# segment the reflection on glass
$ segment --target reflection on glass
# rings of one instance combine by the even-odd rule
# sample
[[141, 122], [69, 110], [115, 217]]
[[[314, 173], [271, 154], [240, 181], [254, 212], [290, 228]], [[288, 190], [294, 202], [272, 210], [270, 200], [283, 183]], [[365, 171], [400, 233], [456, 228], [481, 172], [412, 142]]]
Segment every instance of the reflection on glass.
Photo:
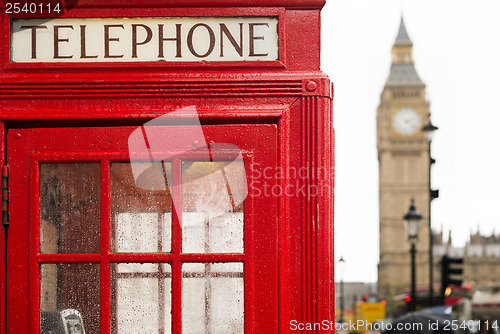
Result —
[[225, 334], [244, 333], [244, 290], [243, 263], [184, 263], [183, 268], [182, 291], [182, 332], [192, 334]]
[[111, 268], [112, 280], [112, 327], [110, 332], [121, 334], [133, 334], [142, 333], [146, 334], [171, 333], [171, 276], [170, 265], [166, 264], [141, 263], [124, 263], [122, 264], [113, 264]]
[[80, 323], [84, 328], [86, 334], [100, 334], [100, 264], [80, 263], [75, 264], [44, 264], [40, 265], [40, 333], [58, 333], [61, 329], [70, 327], [76, 330], [80, 327]]
[[244, 227], [243, 202], [247, 194], [244, 164], [242, 160], [235, 160], [231, 161], [207, 162], [182, 162], [182, 182], [183, 214], [182, 218], [183, 232], [183, 252], [192, 253], [214, 253], [243, 252], [243, 233]]
[[40, 206], [40, 253], [99, 253], [100, 244], [100, 163], [72, 163], [66, 164], [62, 163], [40, 164], [40, 192], [39, 196]]
[[[159, 182], [165, 185], [170, 177], [172, 168], [170, 163], [152, 165], [147, 163], [136, 162], [132, 163], [111, 163], [111, 219], [112, 223], [111, 248], [113, 252], [171, 252], [171, 222], [172, 200], [169, 188], [162, 189], [153, 185]], [[135, 181], [132, 172], [132, 165], [139, 169], [144, 164], [144, 170]]]

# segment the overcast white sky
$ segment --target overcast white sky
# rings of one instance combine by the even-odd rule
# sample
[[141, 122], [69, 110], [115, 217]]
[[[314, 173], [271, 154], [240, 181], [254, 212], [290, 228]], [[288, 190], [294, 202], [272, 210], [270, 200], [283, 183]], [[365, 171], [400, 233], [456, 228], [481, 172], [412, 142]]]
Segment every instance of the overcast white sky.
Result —
[[379, 243], [378, 194], [378, 167], [376, 147], [376, 109], [379, 103], [379, 96], [389, 73], [391, 50], [399, 27], [401, 11], [414, 46], [414, 57], [417, 71], [427, 86], [427, 97], [431, 104], [432, 122], [440, 128], [435, 134], [432, 146], [433, 157], [437, 160], [432, 172], [433, 188], [440, 189], [440, 197], [433, 202], [432, 219], [433, 227], [452, 231], [453, 243], [457, 246], [464, 246], [470, 231], [479, 229], [483, 234], [500, 233], [500, 162], [498, 146], [500, 142], [500, 0], [382, 0], [328, 0], [322, 12], [322, 68], [335, 84], [334, 112], [334, 126], [336, 134], [335, 242], [336, 262], [342, 254], [346, 262], [344, 280], [376, 282]]

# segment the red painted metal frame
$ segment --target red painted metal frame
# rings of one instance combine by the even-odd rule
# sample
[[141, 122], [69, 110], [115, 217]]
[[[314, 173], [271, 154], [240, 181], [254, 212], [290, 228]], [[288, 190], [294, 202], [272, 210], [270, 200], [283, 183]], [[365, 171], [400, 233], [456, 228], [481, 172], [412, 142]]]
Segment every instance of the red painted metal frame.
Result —
[[[16, 313], [8, 311], [7, 332], [38, 333], [39, 313], [39, 263], [100, 263], [101, 287], [101, 333], [110, 333], [110, 263], [131, 262], [172, 262], [172, 299], [173, 333], [181, 334], [181, 262], [209, 261], [228, 262], [243, 262], [245, 267], [245, 295], [246, 333], [262, 333], [270, 329], [274, 333], [277, 329], [277, 225], [271, 222], [277, 222], [276, 199], [269, 196], [249, 197], [245, 209], [245, 254], [181, 254], [181, 228], [174, 211], [172, 253], [134, 254], [110, 253], [110, 161], [125, 161], [128, 135], [135, 127], [121, 128], [19, 129], [9, 133], [9, 162], [17, 169], [11, 178], [16, 186], [23, 180], [30, 180], [30, 197], [27, 186], [17, 192], [18, 198], [13, 198], [14, 216], [17, 223], [13, 228], [10, 239], [17, 245], [25, 245], [25, 247], [9, 247], [9, 253], [16, 251], [29, 253], [29, 263], [21, 257], [14, 258], [19, 261], [15, 267], [9, 266], [9, 277], [8, 305], [16, 305]], [[39, 254], [39, 219], [38, 212], [39, 164], [51, 162], [84, 162], [101, 161], [101, 254]], [[277, 128], [272, 125], [213, 125], [203, 127], [207, 141], [233, 143], [242, 148], [248, 172], [248, 184], [252, 184], [252, 166], [256, 163], [257, 169], [276, 168], [277, 152], [266, 146], [256, 147], [263, 138], [271, 139], [274, 135], [274, 148], [277, 143]], [[174, 163], [174, 175], [180, 178], [181, 166]], [[29, 290], [29, 299], [22, 298], [18, 293]], [[174, 185], [173, 196], [180, 196], [181, 190]], [[92, 142], [88, 141], [86, 136], [97, 139]], [[269, 186], [275, 184], [275, 180], [268, 180]], [[165, 135], [165, 140], [170, 140], [169, 135]]]
[[[278, 282], [277, 291], [279, 298], [278, 333], [289, 333], [292, 319], [303, 323], [334, 319], [333, 240], [333, 161], [334, 138], [332, 122], [332, 107], [333, 89], [326, 75], [320, 71], [320, 12], [325, 0], [242, 0], [237, 2], [230, 0], [153, 0], [146, 3], [138, 0], [80, 0], [77, 6], [60, 17], [94, 17], [97, 12], [103, 17], [162, 16], [171, 13], [180, 16], [192, 16], [202, 8], [203, 16], [221, 16], [279, 16], [280, 60], [276, 62], [214, 63], [152, 64], [140, 63], [90, 66], [86, 64], [42, 65], [8, 64], [8, 51], [10, 42], [8, 17], [1, 12], [0, 78], [0, 160], [17, 152], [5, 152], [6, 133], [21, 128], [138, 125], [173, 110], [195, 105], [202, 124], [218, 125], [231, 124], [274, 124], [278, 130], [278, 166], [285, 169], [307, 171], [303, 176], [296, 179], [280, 177], [276, 180], [281, 189], [292, 186], [299, 190], [291, 196], [277, 197], [278, 223]], [[10, 291], [5, 285], [5, 234], [3, 229], [0, 233], [0, 244], [3, 253], [0, 259], [0, 299], [8, 289], [10, 295], [21, 300], [30, 300], [26, 290]], [[26, 176], [18, 176], [16, 188], [11, 197], [13, 201], [29, 201], [22, 194], [29, 191]], [[17, 332], [6, 332], [5, 311], [15, 314], [20, 305], [0, 303], [0, 334]], [[8, 256], [7, 265], [26, 256], [21, 250], [27, 248], [29, 244], [18, 244]], [[324, 187], [325, 191], [319, 194], [303, 193], [304, 187]], [[84, 152], [67, 153], [66, 159], [81, 160]], [[11, 225], [29, 213], [12, 212]], [[17, 269], [20, 276], [29, 274], [21, 261]], [[57, 257], [52, 258], [41, 255], [36, 261], [58, 261]], [[22, 161], [16, 161], [10, 167], [14, 172]], [[110, 155], [108, 159], [119, 159], [118, 155]], [[265, 140], [254, 146], [268, 145]], [[33, 147], [27, 146], [21, 149], [30, 151]], [[50, 156], [57, 161], [62, 157]]]
[[[6, 251], [6, 237], [7, 231], [4, 227], [0, 227], [0, 333], [5, 333], [6, 315], [7, 308], [6, 297], [6, 264], [7, 260]], [[0, 166], [4, 166], [6, 163], [5, 159], [6, 157], [6, 139], [6, 132], [5, 123], [0, 120]]]

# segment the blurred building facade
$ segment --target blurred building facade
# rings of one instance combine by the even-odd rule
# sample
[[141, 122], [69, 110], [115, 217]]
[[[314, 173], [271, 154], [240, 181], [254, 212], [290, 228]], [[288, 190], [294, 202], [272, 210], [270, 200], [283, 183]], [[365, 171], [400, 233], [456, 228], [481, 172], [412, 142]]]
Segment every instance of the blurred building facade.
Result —
[[[430, 183], [429, 166], [430, 162], [429, 143], [422, 130], [422, 126], [430, 120], [430, 105], [426, 98], [425, 85], [416, 71], [412, 52], [413, 45], [402, 18], [392, 52], [392, 62], [389, 76], [380, 97], [380, 102], [377, 112], [377, 145], [379, 165], [379, 225], [380, 239], [377, 291], [380, 297], [387, 300], [390, 309], [394, 297], [402, 294], [409, 289], [411, 283], [410, 246], [404, 226], [403, 217], [409, 209], [410, 202], [414, 198], [416, 207], [423, 217], [417, 243], [416, 270], [416, 279], [417, 289], [427, 289], [429, 285], [429, 223]], [[442, 233], [433, 231], [433, 285], [437, 298], [441, 277], [440, 261], [443, 255], [464, 259], [462, 280], [464, 285], [478, 288], [500, 284], [500, 234], [487, 236], [471, 232], [469, 240], [464, 247], [453, 247], [451, 232], [445, 242]]]
[[[452, 242], [451, 233], [448, 238], [447, 242], [443, 242], [434, 246], [433, 250], [435, 258], [440, 258], [445, 254], [451, 257], [464, 258], [463, 269], [463, 284], [472, 288], [480, 289], [484, 287], [493, 286], [498, 286], [500, 283], [500, 235], [491, 234], [490, 236], [482, 235], [478, 232], [471, 232], [469, 239], [464, 247], [454, 247]], [[439, 269], [439, 263], [437, 263], [437, 269]]]
[[[378, 267], [378, 293], [389, 302], [397, 295], [410, 286], [411, 273], [410, 260], [410, 247], [402, 218], [408, 211], [411, 200], [414, 199], [416, 207], [423, 217], [416, 247], [417, 251], [416, 260], [417, 286], [429, 286], [429, 203], [430, 199], [429, 182], [429, 143], [421, 129], [430, 119], [429, 103], [426, 98], [425, 85], [416, 71], [413, 58], [413, 44], [407, 32], [403, 18], [392, 50], [392, 62], [389, 76], [382, 91], [377, 112], [377, 145], [379, 165], [379, 189], [380, 255]], [[437, 273], [433, 281], [439, 280]]]

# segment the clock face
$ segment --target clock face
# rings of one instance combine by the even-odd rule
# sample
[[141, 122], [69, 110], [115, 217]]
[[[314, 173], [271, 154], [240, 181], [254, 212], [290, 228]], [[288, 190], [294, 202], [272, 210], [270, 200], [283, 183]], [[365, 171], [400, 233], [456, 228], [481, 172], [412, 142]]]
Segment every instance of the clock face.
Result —
[[410, 135], [414, 133], [419, 129], [420, 125], [420, 117], [418, 113], [414, 110], [410, 108], [403, 108], [398, 110], [393, 117], [393, 126], [396, 131], [401, 134], [406, 135]]

